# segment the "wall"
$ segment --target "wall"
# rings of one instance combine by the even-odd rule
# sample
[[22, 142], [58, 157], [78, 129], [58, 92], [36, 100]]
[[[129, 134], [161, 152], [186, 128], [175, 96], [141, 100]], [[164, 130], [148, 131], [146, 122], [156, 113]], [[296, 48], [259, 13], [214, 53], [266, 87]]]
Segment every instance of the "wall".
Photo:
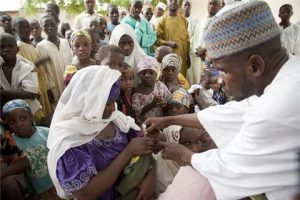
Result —
[[[280, 20], [280, 18], [278, 16], [279, 9], [281, 5], [289, 3], [290, 4], [293, 6], [293, 15], [291, 18], [291, 22], [294, 23], [300, 21], [300, 0], [266, 0], [268, 3], [270, 7], [277, 22], [281, 21]], [[207, 16], [207, 10], [208, 0], [192, 0], [192, 9], [191, 14], [196, 17], [200, 20]]]

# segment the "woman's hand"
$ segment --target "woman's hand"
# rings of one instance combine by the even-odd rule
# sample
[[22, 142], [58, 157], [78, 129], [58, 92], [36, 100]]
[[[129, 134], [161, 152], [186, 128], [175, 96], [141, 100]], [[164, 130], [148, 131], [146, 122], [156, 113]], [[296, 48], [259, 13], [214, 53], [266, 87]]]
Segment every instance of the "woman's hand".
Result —
[[130, 142], [126, 147], [124, 150], [125, 151], [126, 151], [129, 156], [132, 157], [142, 155], [149, 154], [153, 153], [154, 143], [154, 139], [147, 137], [136, 137], [138, 138], [133, 138]]
[[160, 142], [160, 145], [164, 146], [164, 148], [162, 152], [162, 157], [165, 159], [173, 160], [178, 162], [180, 163], [184, 163], [190, 165], [191, 165], [191, 158], [194, 153], [188, 149], [188, 148], [183, 145], [176, 143], [172, 143]]
[[151, 117], [149, 118], [143, 123], [146, 124], [147, 130], [146, 128], [146, 133], [149, 134], [151, 134], [151, 132], [165, 128], [169, 126], [168, 122], [168, 118], [170, 117]]

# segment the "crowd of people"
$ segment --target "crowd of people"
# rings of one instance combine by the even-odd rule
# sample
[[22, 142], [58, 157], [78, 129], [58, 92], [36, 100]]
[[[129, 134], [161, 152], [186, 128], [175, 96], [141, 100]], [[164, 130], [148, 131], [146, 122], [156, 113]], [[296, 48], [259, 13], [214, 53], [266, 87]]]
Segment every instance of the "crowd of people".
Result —
[[278, 15], [282, 20], [277, 24], [268, 4], [261, 0], [224, 1], [218, 0], [208, 0], [207, 17], [201, 21], [191, 15], [191, 0], [168, 0], [167, 4], [160, 2], [153, 7], [149, 1], [131, 0], [128, 13], [112, 3], [107, 6], [107, 16], [102, 16], [95, 11], [95, 0], [84, 0], [85, 11], [74, 17], [73, 26], [60, 20], [60, 7], [54, 3], [47, 3], [41, 19], [28, 19], [20, 16], [12, 17], [7, 13], [0, 13], [1, 130], [0, 134], [1, 198], [18, 200], [27, 199], [101, 199], [105, 200], [196, 199], [210, 200], [217, 199], [288, 200], [297, 199], [300, 182], [299, 178], [300, 124], [297, 88], [300, 84], [300, 26], [289, 21], [294, 12], [291, 4], [285, 4], [280, 7]]

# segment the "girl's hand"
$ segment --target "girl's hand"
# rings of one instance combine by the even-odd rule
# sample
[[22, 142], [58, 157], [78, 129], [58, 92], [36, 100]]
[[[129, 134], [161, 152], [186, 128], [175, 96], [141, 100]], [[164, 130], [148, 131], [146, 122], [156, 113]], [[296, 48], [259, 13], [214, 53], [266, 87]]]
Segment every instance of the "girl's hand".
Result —
[[142, 155], [149, 154], [153, 153], [154, 143], [154, 139], [147, 137], [136, 137], [138, 138], [133, 138], [130, 142], [126, 147], [124, 150], [125, 151], [126, 151], [129, 156], [132, 157]]
[[155, 175], [155, 168], [152, 168], [146, 175], [143, 179], [141, 183], [140, 182], [139, 190], [140, 190], [138, 195], [136, 199], [139, 200], [149, 200], [153, 199], [153, 197], [155, 185], [156, 176]]

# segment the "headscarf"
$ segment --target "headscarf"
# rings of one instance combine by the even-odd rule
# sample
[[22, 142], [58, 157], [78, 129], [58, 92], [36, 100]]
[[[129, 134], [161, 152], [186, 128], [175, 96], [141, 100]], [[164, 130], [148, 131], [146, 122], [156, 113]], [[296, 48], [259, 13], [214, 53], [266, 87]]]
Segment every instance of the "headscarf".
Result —
[[2, 110], [4, 115], [11, 111], [15, 110], [16, 109], [22, 109], [27, 111], [31, 113], [31, 109], [28, 103], [25, 101], [21, 99], [16, 99], [12, 100], [8, 102], [4, 105]]
[[138, 73], [144, 70], [149, 69], [150, 69], [156, 72], [157, 74], [159, 64], [155, 58], [147, 55], [143, 57], [142, 57], [139, 62], [137, 68], [137, 73]]
[[[112, 44], [118, 46], [120, 40], [123, 35], [127, 35], [131, 37], [133, 39], [134, 43], [134, 47], [133, 51], [129, 56], [125, 56], [125, 58], [124, 62], [126, 62], [130, 67], [131, 65], [134, 75], [134, 77], [137, 77], [137, 65], [139, 61], [141, 58], [142, 57], [146, 55], [137, 42], [135, 33], [133, 29], [130, 25], [121, 23], [115, 27], [111, 35], [110, 42], [109, 40], [109, 44]], [[136, 80], [138, 80], [139, 79], [135, 79], [135, 84], [137, 84]]]
[[73, 40], [78, 36], [83, 36], [87, 37], [90, 43], [92, 42], [90, 41], [92, 41], [90, 36], [88, 32], [83, 30], [76, 30], [71, 34], [70, 41], [72, 47], [73, 45]]
[[175, 67], [179, 72], [181, 67], [182, 61], [181, 57], [174, 53], [170, 53], [163, 57], [161, 67], [162, 65], [162, 69], [163, 71], [166, 67], [171, 66]]
[[122, 132], [128, 132], [130, 128], [137, 130], [141, 130], [135, 123], [133, 118], [124, 115], [124, 114], [116, 109], [108, 119], [101, 119], [112, 87], [119, 78], [121, 74], [119, 71], [111, 69], [107, 66], [98, 66], [94, 65], [80, 70], [74, 75], [68, 86], [64, 91], [59, 101], [55, 111], [49, 133], [47, 144], [49, 150], [47, 162], [50, 175], [51, 178], [59, 196], [68, 199], [73, 197], [66, 195], [59, 182], [56, 175], [57, 163], [59, 159], [68, 149], [82, 145], [92, 140], [112, 121]]
[[191, 99], [190, 101], [190, 96], [188, 92], [182, 88], [179, 89], [172, 93], [171, 97], [168, 101], [168, 104], [181, 104], [187, 107], [188, 108], [190, 107]]

